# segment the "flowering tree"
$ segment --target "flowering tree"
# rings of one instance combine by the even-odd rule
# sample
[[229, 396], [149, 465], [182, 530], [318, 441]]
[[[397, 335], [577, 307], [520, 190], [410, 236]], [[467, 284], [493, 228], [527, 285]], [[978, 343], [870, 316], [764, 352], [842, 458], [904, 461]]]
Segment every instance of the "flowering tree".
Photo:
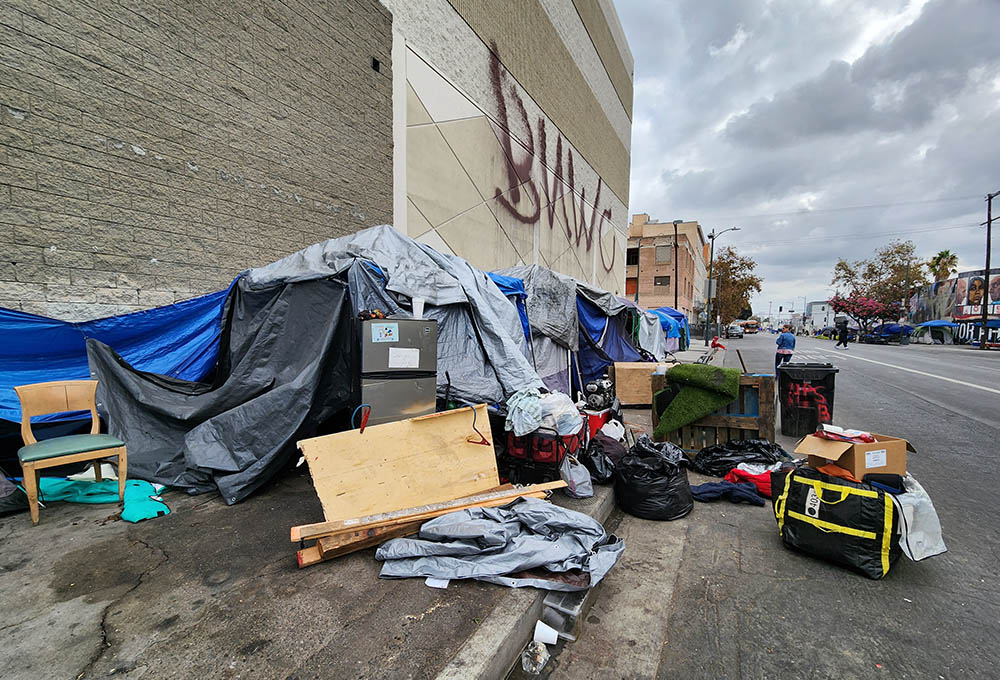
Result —
[[855, 293], [845, 297], [838, 293], [828, 300], [834, 312], [844, 314], [853, 319], [864, 333], [869, 332], [873, 322], [878, 321], [893, 320], [899, 317], [900, 311], [900, 304], [895, 302], [887, 304], [878, 300]]

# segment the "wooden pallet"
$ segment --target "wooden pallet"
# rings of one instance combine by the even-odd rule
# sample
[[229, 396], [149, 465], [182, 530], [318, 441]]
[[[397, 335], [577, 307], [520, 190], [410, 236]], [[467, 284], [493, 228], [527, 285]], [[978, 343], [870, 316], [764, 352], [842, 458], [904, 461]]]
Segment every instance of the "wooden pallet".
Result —
[[[707, 446], [743, 439], [765, 439], [773, 442], [775, 435], [775, 377], [770, 375], [745, 375], [740, 376], [739, 396], [733, 402], [711, 414], [668, 434], [665, 439], [680, 446], [685, 452], [692, 455]], [[654, 394], [666, 386], [666, 375], [653, 375], [651, 387]], [[654, 431], [660, 416], [652, 409], [652, 422]]]

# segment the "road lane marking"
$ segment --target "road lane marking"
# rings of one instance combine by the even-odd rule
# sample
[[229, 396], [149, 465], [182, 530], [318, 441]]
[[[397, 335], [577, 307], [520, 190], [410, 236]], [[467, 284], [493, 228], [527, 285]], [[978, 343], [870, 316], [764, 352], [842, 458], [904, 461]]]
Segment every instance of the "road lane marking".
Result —
[[865, 358], [854, 355], [843, 354], [842, 357], [852, 359], [863, 361], [908, 372], [949, 382], [997, 394], [1000, 394], [1000, 390], [943, 376], [888, 363]]

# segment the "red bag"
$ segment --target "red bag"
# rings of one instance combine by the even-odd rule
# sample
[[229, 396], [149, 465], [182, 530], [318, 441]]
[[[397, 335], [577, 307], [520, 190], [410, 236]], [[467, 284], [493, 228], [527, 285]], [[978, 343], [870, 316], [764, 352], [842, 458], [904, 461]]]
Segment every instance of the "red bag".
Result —
[[766, 498], [771, 498], [771, 472], [755, 475], [739, 468], [735, 468], [725, 475], [724, 480], [732, 483], [749, 482], [753, 483], [757, 489], [758, 494]]

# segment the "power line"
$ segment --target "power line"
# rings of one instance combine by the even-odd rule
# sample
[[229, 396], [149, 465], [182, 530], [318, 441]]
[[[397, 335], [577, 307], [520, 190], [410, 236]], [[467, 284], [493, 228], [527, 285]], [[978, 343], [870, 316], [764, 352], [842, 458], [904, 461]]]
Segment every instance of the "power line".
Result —
[[828, 208], [808, 209], [802, 209], [795, 211], [716, 217], [709, 217], [704, 221], [723, 221], [771, 217], [794, 216], [805, 216], [848, 211], [903, 206], [922, 205], [949, 202], [956, 202], [982, 198], [978, 195], [970, 195], [950, 198], [931, 199], [863, 205], [857, 206], [845, 206]]
[[951, 226], [926, 228], [873, 233], [869, 232], [849, 234], [842, 234], [825, 237], [815, 237], [793, 240], [781, 240], [767, 241], [747, 242], [746, 245], [765, 245], [778, 244], [807, 243], [819, 241], [837, 240], [846, 238], [859, 239], [869, 239], [882, 237], [920, 233], [926, 233], [950, 230], [965, 229], [976, 226], [981, 226], [977, 223], [971, 223], [967, 224]]

